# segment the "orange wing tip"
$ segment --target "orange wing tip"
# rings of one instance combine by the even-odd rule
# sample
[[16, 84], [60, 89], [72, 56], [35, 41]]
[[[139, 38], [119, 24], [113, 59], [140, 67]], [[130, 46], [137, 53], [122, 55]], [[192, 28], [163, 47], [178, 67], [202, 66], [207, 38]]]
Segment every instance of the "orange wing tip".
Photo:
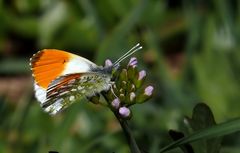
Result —
[[33, 63], [34, 58], [36, 58], [36, 57], [42, 50], [38, 51], [37, 53], [33, 54], [31, 58], [30, 57], [30, 61], [29, 65], [32, 66], [32, 61]]
[[64, 51], [53, 49], [46, 49], [39, 51], [30, 58], [30, 65], [33, 75], [32, 75], [39, 86], [45, 89], [47, 89], [47, 88], [51, 81], [58, 77], [59, 76], [63, 73], [66, 67], [67, 62], [71, 59], [73, 54]]

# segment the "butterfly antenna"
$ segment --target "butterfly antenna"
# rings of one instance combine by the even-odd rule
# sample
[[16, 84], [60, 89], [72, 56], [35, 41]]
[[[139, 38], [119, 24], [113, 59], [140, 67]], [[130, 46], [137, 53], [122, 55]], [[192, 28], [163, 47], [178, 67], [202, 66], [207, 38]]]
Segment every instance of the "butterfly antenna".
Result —
[[120, 63], [120, 62], [129, 56], [131, 55], [128, 55], [132, 53], [130, 52], [132, 52], [138, 47], [139, 47], [140, 44], [139, 43], [133, 47], [126, 53], [119, 58], [114, 64]]
[[139, 43], [137, 44], [133, 47], [127, 52], [118, 59], [115, 63], [118, 63], [123, 57], [124, 59], [124, 55], [125, 56], [135, 49], [135, 48], [139, 46], [140, 44]]
[[119, 66], [119, 65], [122, 61], [130, 56], [139, 50], [142, 49], [142, 45], [141, 47], [139, 43], [138, 44], [131, 48], [128, 52], [123, 55], [115, 62], [114, 62], [113, 66], [115, 67]]

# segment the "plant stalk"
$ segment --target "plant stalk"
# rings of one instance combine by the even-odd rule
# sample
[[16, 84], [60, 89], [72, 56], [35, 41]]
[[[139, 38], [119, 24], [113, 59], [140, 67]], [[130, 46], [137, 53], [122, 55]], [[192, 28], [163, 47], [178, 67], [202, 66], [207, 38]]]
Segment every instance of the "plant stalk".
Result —
[[131, 130], [128, 125], [127, 121], [126, 120], [122, 120], [114, 111], [114, 114], [118, 120], [120, 124], [124, 134], [128, 142], [129, 148], [130, 146], [131, 153], [141, 153], [141, 152], [138, 146]]
[[[122, 119], [121, 118], [116, 111], [116, 110], [110, 108], [112, 107], [109, 107], [114, 114], [120, 124], [124, 134], [127, 140], [128, 144], [130, 148], [131, 153], [141, 153], [141, 152], [138, 146], [131, 130], [128, 125], [127, 121]], [[108, 105], [111, 106], [111, 103], [109, 102], [107, 97], [106, 94], [102, 93], [104, 94], [102, 94]]]

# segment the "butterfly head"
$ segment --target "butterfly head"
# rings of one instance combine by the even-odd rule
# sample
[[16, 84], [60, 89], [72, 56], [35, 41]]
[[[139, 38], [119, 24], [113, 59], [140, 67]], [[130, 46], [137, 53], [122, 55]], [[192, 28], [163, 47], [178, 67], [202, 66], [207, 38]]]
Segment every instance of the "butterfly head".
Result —
[[111, 66], [104, 66], [106, 67], [100, 66], [92, 68], [91, 69], [92, 72], [96, 72], [105, 74], [110, 75], [112, 74], [114, 68], [113, 65], [109, 65]]

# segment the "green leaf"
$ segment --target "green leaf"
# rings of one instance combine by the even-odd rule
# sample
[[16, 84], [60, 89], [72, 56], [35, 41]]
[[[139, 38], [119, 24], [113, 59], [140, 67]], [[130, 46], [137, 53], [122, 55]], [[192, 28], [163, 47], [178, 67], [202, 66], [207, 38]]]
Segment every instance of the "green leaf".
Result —
[[203, 103], [198, 103], [200, 104], [197, 104], [193, 110], [192, 119], [188, 119], [189, 122], [194, 131], [196, 131], [213, 125], [217, 125], [216, 124], [213, 114], [211, 110], [207, 105]]
[[159, 152], [162, 153], [180, 146], [184, 144], [185, 144], [197, 141], [198, 140], [204, 139], [208, 139], [222, 136], [233, 133], [239, 131], [240, 131], [240, 118], [237, 118], [230, 121], [225, 122], [217, 125], [215, 125], [211, 127], [200, 130], [199, 131], [192, 134], [176, 141], [168, 145], [160, 150]]
[[[188, 118], [186, 118], [194, 132], [202, 129], [210, 127], [217, 124], [216, 123], [213, 114], [211, 110], [207, 105], [203, 103], [198, 103], [193, 110], [192, 119]], [[205, 152], [206, 153], [219, 153], [221, 144], [221, 139], [219, 138], [213, 138], [215, 139], [203, 140], [199, 141], [193, 144], [193, 147], [196, 152], [196, 153], [200, 152], [199, 153]]]
[[220, 144], [220, 138], [216, 139], [216, 137], [218, 137], [233, 133], [239, 131], [240, 131], [240, 118], [239, 118], [229, 121], [216, 125], [211, 109], [205, 104], [203, 103], [199, 103], [201, 104], [197, 104], [193, 111], [192, 119], [188, 118], [185, 120], [188, 121], [188, 122], [194, 133], [193, 133], [174, 142], [168, 145], [160, 150], [161, 153], [177, 147], [182, 147], [182, 145], [194, 142], [202, 139], [202, 143], [201, 143], [197, 145], [201, 145], [202, 149], [203, 147], [204, 144], [206, 150], [202, 150], [203, 152], [210, 153], [215, 153], [219, 152]]
[[[169, 130], [169, 134], [172, 138], [175, 142], [176, 141], [184, 137], [184, 134], [181, 132], [173, 130]], [[184, 153], [194, 153], [194, 151], [191, 145], [190, 144], [186, 144], [182, 146], [180, 146], [180, 147]]]

